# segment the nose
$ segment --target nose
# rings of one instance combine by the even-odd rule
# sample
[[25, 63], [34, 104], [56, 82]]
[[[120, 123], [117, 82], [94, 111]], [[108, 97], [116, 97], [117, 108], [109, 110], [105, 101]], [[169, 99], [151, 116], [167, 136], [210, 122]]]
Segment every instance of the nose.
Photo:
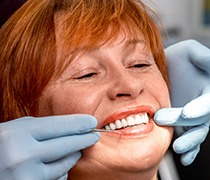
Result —
[[144, 82], [138, 77], [129, 73], [123, 72], [119, 73], [115, 73], [115, 76], [112, 76], [112, 79], [110, 80], [112, 85], [110, 87], [108, 91], [109, 97], [112, 100], [126, 98], [134, 99], [138, 97], [144, 89]]

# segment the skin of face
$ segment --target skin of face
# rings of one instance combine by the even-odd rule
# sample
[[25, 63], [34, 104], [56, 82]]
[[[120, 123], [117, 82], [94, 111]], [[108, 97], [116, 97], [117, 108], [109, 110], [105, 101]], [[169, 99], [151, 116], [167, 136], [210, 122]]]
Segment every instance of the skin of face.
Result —
[[[111, 133], [101, 133], [100, 141], [90, 148], [83, 150], [83, 156], [76, 165], [69, 173], [77, 179], [82, 179], [82, 177], [93, 179], [98, 176], [102, 179], [118, 177], [117, 179], [138, 178], [138, 177], [150, 179], [155, 179], [154, 175], [157, 171], [158, 165], [169, 145], [172, 137], [173, 131], [171, 127], [161, 127], [156, 125], [152, 118], [153, 114], [159, 109], [165, 107], [170, 107], [169, 92], [166, 84], [156, 64], [149, 48], [145, 46], [143, 37], [140, 33], [139, 39], [134, 41], [123, 33], [121, 33], [111, 42], [103, 45], [93, 50], [79, 54], [70, 64], [59, 78], [50, 82], [43, 93], [40, 99], [39, 116], [52, 115], [58, 115], [80, 113], [93, 115], [97, 118], [98, 122], [97, 128], [102, 128], [110, 122], [114, 122], [118, 119], [134, 116], [137, 114], [148, 113], [150, 117], [150, 123], [133, 127], [125, 128], [125, 134]], [[58, 48], [58, 54], [62, 54], [62, 47]], [[57, 63], [62, 63], [58, 56]]]

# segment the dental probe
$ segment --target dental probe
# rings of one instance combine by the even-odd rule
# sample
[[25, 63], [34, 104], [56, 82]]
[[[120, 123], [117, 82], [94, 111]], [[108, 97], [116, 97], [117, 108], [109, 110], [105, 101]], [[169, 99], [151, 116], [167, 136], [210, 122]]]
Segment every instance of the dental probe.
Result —
[[92, 132], [112, 132], [120, 134], [124, 134], [123, 133], [116, 131], [112, 130], [100, 129], [93, 129]]
[[93, 129], [92, 132], [115, 132], [113, 130], [109, 130], [101, 129]]

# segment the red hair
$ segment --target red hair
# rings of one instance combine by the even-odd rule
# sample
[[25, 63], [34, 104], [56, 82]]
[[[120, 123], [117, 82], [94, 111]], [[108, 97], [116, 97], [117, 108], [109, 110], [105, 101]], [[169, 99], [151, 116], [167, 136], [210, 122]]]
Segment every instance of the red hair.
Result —
[[44, 89], [53, 76], [59, 76], [70, 62], [64, 62], [60, 64], [58, 69], [55, 68], [56, 56], [56, 45], [55, 14], [62, 12], [62, 19], [58, 19], [62, 22], [62, 39], [64, 39], [64, 50], [66, 56], [71, 53], [73, 57], [82, 51], [90, 50], [110, 41], [119, 34], [119, 28], [133, 39], [136, 40], [141, 32], [144, 36], [146, 44], [151, 50], [158, 67], [167, 82], [166, 65], [163, 46], [159, 30], [153, 18], [155, 14], [150, 8], [145, 5], [139, 0], [101, 0], [103, 1], [94, 0], [29, 0], [10, 18], [2, 28], [0, 32], [0, 82], [1, 80], [0, 89], [1, 93], [0, 98], [0, 121], [6, 121], [20, 117], [29, 115], [36, 116], [39, 99]]

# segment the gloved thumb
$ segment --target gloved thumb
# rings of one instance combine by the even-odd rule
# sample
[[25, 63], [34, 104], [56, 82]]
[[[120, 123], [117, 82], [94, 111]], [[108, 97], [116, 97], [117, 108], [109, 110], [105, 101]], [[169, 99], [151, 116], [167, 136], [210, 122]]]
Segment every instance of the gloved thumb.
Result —
[[161, 109], [160, 109], [155, 113], [154, 120], [158, 125], [175, 126], [178, 124], [182, 123], [182, 118], [181, 116], [182, 108], [163, 108]]

